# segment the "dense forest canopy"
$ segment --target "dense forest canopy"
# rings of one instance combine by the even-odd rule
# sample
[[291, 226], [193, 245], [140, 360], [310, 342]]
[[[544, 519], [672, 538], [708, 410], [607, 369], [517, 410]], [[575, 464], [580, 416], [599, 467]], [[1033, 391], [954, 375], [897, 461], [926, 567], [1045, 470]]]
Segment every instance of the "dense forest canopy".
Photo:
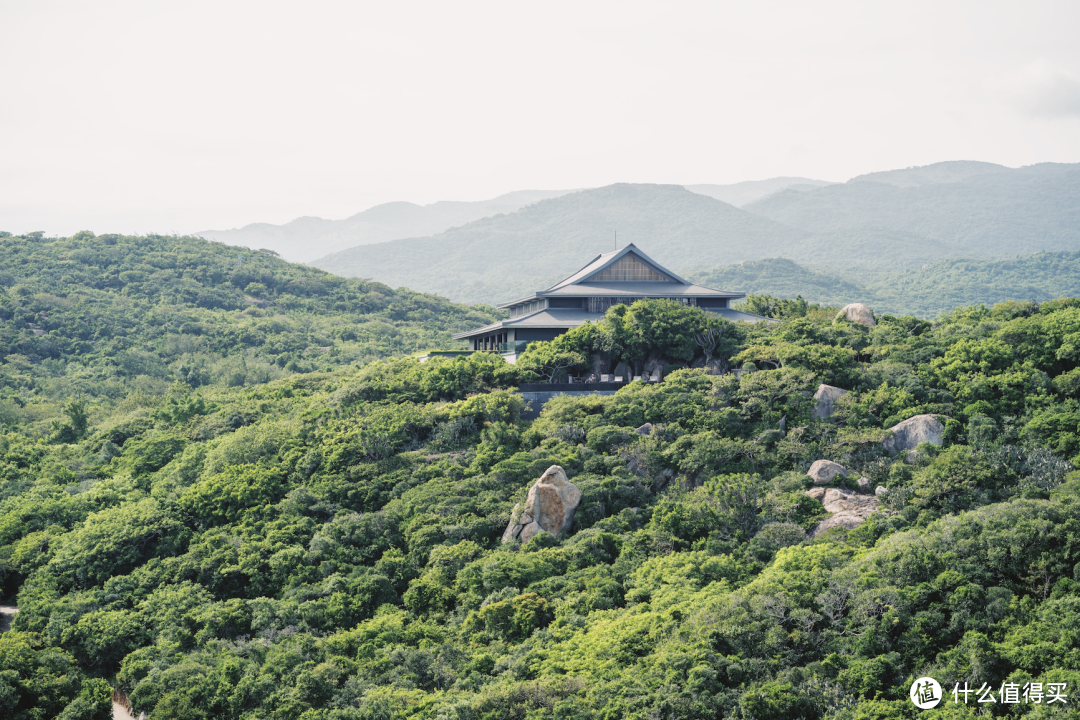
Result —
[[1041, 301], [1080, 295], [1080, 252], [1044, 252], [1032, 255], [993, 260], [963, 259], [942, 260], [907, 269], [874, 269], [852, 266], [799, 265], [792, 261], [778, 258], [750, 261], [703, 270], [690, 274], [687, 279], [704, 286], [791, 298], [802, 297], [811, 302], [840, 305], [855, 301], [866, 303], [878, 311], [893, 314], [935, 318], [958, 307], [1013, 301]]
[[[780, 321], [739, 326], [663, 300], [612, 308], [603, 321], [531, 346], [517, 367], [487, 353], [420, 363], [406, 357], [361, 361], [405, 349], [478, 312], [425, 296], [339, 279], [262, 257], [186, 238], [5, 239], [5, 396], [13, 409], [0, 442], [0, 575], [5, 599], [19, 603], [13, 630], [0, 637], [0, 699], [9, 718], [106, 718], [112, 688], [155, 720], [210, 718], [806, 718], [911, 718], [908, 685], [929, 674], [946, 686], [1038, 682], [1080, 687], [1080, 442], [1080, 299], [959, 309], [935, 321], [881, 315], [873, 328], [836, 319], [836, 308], [754, 295], [749, 308]], [[632, 383], [614, 395], [553, 398], [535, 421], [524, 421], [518, 384], [597, 354], [608, 363], [661, 362], [664, 383]], [[502, 544], [503, 528], [534, 480], [551, 465], [561, 465], [583, 494], [569, 532]], [[807, 492], [811, 462], [830, 459], [853, 471], [834, 483], [853, 492], [860, 477], [884, 489], [877, 512], [859, 527], [814, 533], [828, 512]], [[890, 427], [919, 414], [944, 422], [942, 443], [895, 455], [886, 450]], [[811, 396], [821, 382], [846, 389], [831, 418], [817, 418]], [[267, 373], [235, 383], [216, 369], [234, 357]], [[188, 357], [208, 375], [182, 375], [186, 355], [163, 352], [175, 336], [195, 341]], [[994, 705], [995, 714], [1049, 716], [1054, 706]], [[388, 346], [357, 329], [378, 322], [400, 333]], [[135, 350], [146, 368], [159, 362], [157, 374], [125, 371]], [[976, 705], [939, 708], [944, 717], [973, 717]], [[326, 339], [338, 355], [304, 353]]]
[[0, 425], [46, 428], [67, 399], [100, 399], [108, 409], [142, 395], [162, 396], [175, 381], [195, 389], [212, 385], [249, 386], [300, 373], [329, 369], [430, 348], [457, 348], [449, 334], [491, 322], [499, 316], [491, 308], [458, 306], [438, 297], [332, 275], [278, 259], [272, 252], [227, 246], [191, 237], [93, 235], [86, 231], [69, 238], [15, 237], [0, 232]]

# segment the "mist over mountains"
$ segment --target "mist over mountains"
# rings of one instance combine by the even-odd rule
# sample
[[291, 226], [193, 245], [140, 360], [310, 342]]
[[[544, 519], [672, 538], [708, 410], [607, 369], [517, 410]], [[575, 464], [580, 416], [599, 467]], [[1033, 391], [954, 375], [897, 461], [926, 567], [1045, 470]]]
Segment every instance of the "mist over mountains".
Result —
[[469, 302], [501, 302], [547, 286], [573, 273], [595, 255], [632, 242], [672, 267], [717, 265], [742, 254], [741, 246], [748, 243], [772, 255], [801, 240], [805, 233], [675, 185], [617, 185], [581, 191], [528, 206], [512, 214], [486, 218], [427, 238], [413, 238], [355, 248], [319, 259], [311, 264], [339, 275], [374, 278], [391, 286], [432, 287], [434, 292]]
[[[701, 277], [744, 261], [786, 258], [802, 270], [785, 272], [790, 279], [811, 280], [800, 272], [823, 273], [831, 287], [840, 288], [853, 278], [855, 288], [893, 307], [935, 312], [941, 304], [882, 293], [893, 275], [950, 260], [989, 261], [1043, 253], [1080, 251], [1080, 165], [1047, 163], [1014, 169], [984, 161], [954, 161], [871, 173], [840, 183], [801, 177], [782, 177], [724, 185], [619, 184], [584, 190], [518, 191], [480, 202], [385, 203], [342, 220], [302, 217], [284, 225], [256, 224], [229, 231], [204, 231], [202, 237], [256, 249], [265, 248], [330, 272], [438, 294], [462, 302], [502, 302], [547, 286], [570, 274], [595, 255], [632, 242], [677, 272]], [[714, 279], [727, 289], [762, 291], [759, 281], [744, 287], [722, 273]], [[967, 282], [961, 295], [968, 299], [985, 296]], [[834, 294], [808, 291], [803, 296], [838, 301]], [[1053, 272], [1074, 272], [1072, 263], [1057, 264]], [[1024, 282], [1012, 282], [1013, 292], [1024, 293]]]
[[[950, 181], [932, 182], [929, 168], [867, 176], [805, 192], [784, 190], [746, 206], [747, 212], [808, 231], [823, 233], [886, 229], [931, 241], [947, 255], [985, 257], [1055, 250], [1076, 250], [1080, 239], [1080, 165], [1046, 163], [1013, 170], [1003, 168]], [[940, 170], [947, 176], [948, 167]]]
[[1018, 169], [967, 161], [869, 174], [844, 183], [800, 188], [789, 186], [741, 207], [674, 185], [622, 184], [582, 191], [547, 199], [509, 214], [481, 219], [428, 237], [410, 238], [345, 250], [313, 261], [314, 266], [341, 275], [370, 278], [394, 286], [406, 286], [468, 302], [501, 302], [544, 287], [572, 273], [594, 255], [616, 247], [632, 242], [675, 271], [689, 273], [748, 260], [781, 257], [803, 264], [878, 272], [912, 269], [949, 258], [991, 259], [1042, 252], [1080, 250], [1080, 166], [1048, 163]]
[[[513, 212], [540, 201], [569, 194], [574, 190], [526, 190], [507, 193], [490, 200], [474, 202], [444, 201], [423, 205], [401, 201], [381, 204], [342, 220], [330, 220], [317, 217], [301, 217], [282, 225], [255, 223], [237, 229], [200, 231], [194, 234], [205, 239], [257, 249], [270, 249], [289, 261], [306, 262], [353, 247], [399, 239], [431, 235], [483, 218]], [[738, 206], [760, 199], [783, 189], [811, 189], [831, 184], [825, 181], [796, 177], [781, 177], [758, 181], [748, 181], [728, 185], [706, 184], [685, 186], [690, 190]]]
[[756, 181], [746, 181], [729, 185], [703, 184], [684, 185], [687, 189], [693, 192], [709, 196], [735, 206], [740, 207], [784, 189], [799, 191], [813, 189], [832, 184], [832, 182], [798, 177], [779, 177]]
[[351, 247], [403, 238], [435, 234], [452, 227], [497, 214], [510, 213], [541, 200], [560, 196], [572, 191], [525, 190], [508, 193], [490, 200], [474, 202], [444, 201], [423, 205], [401, 201], [380, 204], [342, 220], [331, 220], [315, 217], [301, 217], [283, 225], [256, 222], [238, 229], [200, 231], [194, 235], [223, 243], [246, 246], [252, 249], [270, 249], [292, 262], [306, 262], [327, 254]]

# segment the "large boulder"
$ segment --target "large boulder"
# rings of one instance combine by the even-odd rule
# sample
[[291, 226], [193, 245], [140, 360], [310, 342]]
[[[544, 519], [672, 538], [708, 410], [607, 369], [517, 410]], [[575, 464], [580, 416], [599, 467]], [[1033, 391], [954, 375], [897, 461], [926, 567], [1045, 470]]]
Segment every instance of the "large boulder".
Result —
[[663, 373], [666, 366], [660, 359], [651, 359], [645, 363], [642, 371], [643, 379], [650, 381], [659, 381], [663, 379]]
[[816, 485], [826, 485], [832, 482], [835, 476], [839, 475], [846, 478], [849, 474], [849, 471], [841, 465], [829, 460], [819, 460], [814, 462], [808, 470], [808, 474]]
[[569, 481], [562, 467], [554, 465], [549, 467], [529, 490], [524, 506], [519, 503], [514, 509], [508, 525], [502, 537], [502, 542], [510, 542], [516, 539], [527, 542], [542, 530], [553, 535], [568, 530], [572, 523], [574, 512], [581, 499], [581, 490]]
[[833, 413], [834, 405], [837, 400], [849, 391], [840, 388], [823, 384], [820, 384], [813, 397], [817, 401], [813, 413], [814, 417], [820, 420], [828, 419]]
[[921, 443], [926, 442], [941, 446], [945, 427], [934, 415], [925, 414], [911, 417], [890, 428], [891, 436], [885, 438], [882, 442], [883, 447], [891, 453], [914, 450]]
[[606, 373], [606, 363], [603, 357], [597, 353], [590, 354], [590, 364], [591, 372], [598, 380], [601, 375]]
[[706, 370], [706, 374], [714, 376], [723, 375], [725, 371], [725, 364], [721, 360], [713, 359], [708, 362], [705, 366]]
[[863, 325], [869, 327], [873, 327], [877, 325], [872, 312], [867, 306], [861, 303], [853, 303], [847, 305], [840, 310], [835, 319], [834, 322], [844, 319], [849, 322]]
[[[816, 536], [834, 527], [843, 527], [849, 529], [857, 527], [878, 510], [879, 501], [876, 496], [858, 494], [835, 488], [825, 490], [824, 496], [821, 500], [825, 509], [833, 514], [819, 523], [811, 535]], [[810, 493], [821, 488], [814, 488]]]

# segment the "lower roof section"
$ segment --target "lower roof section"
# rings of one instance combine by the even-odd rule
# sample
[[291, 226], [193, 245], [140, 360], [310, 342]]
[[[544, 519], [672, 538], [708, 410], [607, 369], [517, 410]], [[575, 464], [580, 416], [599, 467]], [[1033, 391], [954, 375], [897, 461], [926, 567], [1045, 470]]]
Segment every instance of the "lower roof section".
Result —
[[[527, 315], [510, 318], [473, 330], [452, 335], [453, 339], [464, 339], [517, 329], [559, 329], [568, 330], [589, 322], [598, 322], [605, 316], [601, 313], [591, 313], [578, 309], [564, 309], [550, 308]], [[727, 308], [701, 308], [706, 311], [720, 316], [727, 320], [735, 322], [754, 322], [767, 321], [767, 318]]]
[[603, 318], [603, 314], [591, 313], [578, 309], [544, 309], [531, 314], [506, 319], [481, 328], [453, 335], [453, 339], [462, 339], [477, 336], [481, 336], [500, 331], [523, 328], [538, 329], [570, 329], [591, 321], [598, 321]]

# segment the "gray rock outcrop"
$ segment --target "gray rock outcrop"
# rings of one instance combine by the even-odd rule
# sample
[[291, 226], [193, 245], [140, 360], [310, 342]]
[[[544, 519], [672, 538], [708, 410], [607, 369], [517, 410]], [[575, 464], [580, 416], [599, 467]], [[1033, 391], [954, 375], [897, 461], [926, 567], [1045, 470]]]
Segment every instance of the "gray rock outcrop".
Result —
[[[821, 500], [825, 509], [833, 514], [829, 517], [820, 522], [811, 534], [815, 536], [835, 527], [841, 527], [852, 529], [860, 525], [878, 509], [879, 502], [876, 496], [858, 494], [835, 488], [826, 489]], [[814, 487], [808, 494], [821, 489]]]
[[842, 308], [837, 315], [834, 322], [844, 319], [850, 322], [863, 325], [869, 327], [873, 327], [877, 324], [874, 318], [872, 311], [865, 305], [861, 303], [851, 303]]
[[883, 447], [891, 453], [914, 450], [919, 444], [926, 442], [941, 446], [945, 426], [933, 415], [925, 414], [915, 416], [903, 421], [889, 429], [892, 435], [886, 438], [882, 442]]
[[646, 423], [641, 426], [635, 429], [634, 431], [637, 435], [644, 436], [650, 435], [653, 431], [654, 427], [651, 423]]
[[663, 375], [665, 364], [657, 359], [651, 359], [644, 365], [642, 374], [644, 379], [648, 381], [659, 381], [663, 379]]
[[880, 497], [888, 494], [888, 489], [883, 486], [878, 486], [875, 490], [875, 496]]
[[812, 414], [816, 419], [823, 420], [829, 418], [833, 413], [834, 405], [837, 400], [848, 392], [848, 391], [838, 387], [820, 384], [813, 397], [817, 401]]
[[564, 470], [560, 466], [551, 465], [529, 490], [524, 506], [519, 503], [514, 509], [508, 525], [502, 537], [502, 542], [510, 542], [519, 538], [524, 544], [541, 531], [545, 531], [553, 535], [568, 530], [572, 523], [574, 512], [581, 499], [581, 490], [569, 481]]
[[812, 478], [814, 485], [826, 485], [832, 482], [835, 476], [839, 475], [846, 478], [849, 474], [849, 471], [839, 464], [829, 460], [818, 460], [813, 463], [809, 469], [807, 474]]
[[725, 371], [725, 363], [719, 360], [710, 360], [705, 366], [707, 374], [715, 376], [723, 375]]
[[606, 363], [603, 357], [597, 353], [592, 353], [590, 357], [591, 372], [598, 379], [602, 374], [606, 373]]

